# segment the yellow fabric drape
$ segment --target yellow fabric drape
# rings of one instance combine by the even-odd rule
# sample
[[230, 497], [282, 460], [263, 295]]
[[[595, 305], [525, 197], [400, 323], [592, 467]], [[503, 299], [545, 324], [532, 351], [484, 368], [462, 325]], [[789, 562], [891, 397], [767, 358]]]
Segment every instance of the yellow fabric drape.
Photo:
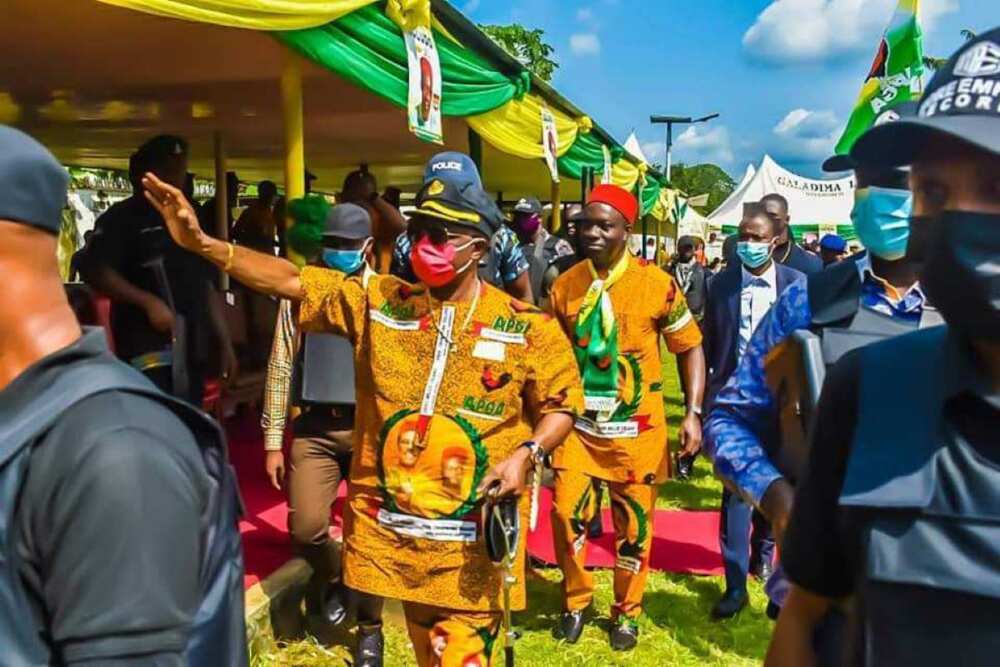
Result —
[[[471, 116], [466, 119], [470, 127], [486, 141], [503, 152], [526, 159], [543, 158], [541, 110], [544, 103], [541, 97], [528, 93], [520, 100], [514, 99], [498, 108], [480, 115]], [[557, 152], [559, 157], [569, 150], [576, 138], [580, 125], [577, 120], [553, 107], [548, 107], [554, 118], [558, 137]]]
[[335, 20], [364, 6], [371, 4], [377, 0], [97, 0], [103, 3], [155, 15], [184, 20], [240, 28], [272, 31], [295, 30], [316, 27]]
[[661, 188], [656, 202], [653, 206], [648, 215], [658, 220], [670, 220], [672, 217], [671, 212], [673, 209], [673, 201], [676, 196], [676, 191], [668, 188]]
[[623, 158], [612, 164], [612, 183], [631, 192], [634, 188], [639, 179], [640, 169], [626, 158]]
[[431, 13], [430, 0], [388, 0], [385, 14], [398, 25], [403, 32], [411, 31], [418, 27], [431, 28]]

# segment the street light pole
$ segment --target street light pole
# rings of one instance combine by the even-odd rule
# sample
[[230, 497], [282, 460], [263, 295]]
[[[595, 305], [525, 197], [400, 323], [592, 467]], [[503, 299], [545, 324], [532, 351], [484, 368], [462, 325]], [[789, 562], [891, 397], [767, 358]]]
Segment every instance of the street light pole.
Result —
[[[649, 120], [653, 124], [666, 124], [666, 155], [665, 153], [666, 167], [665, 174], [668, 185], [671, 185], [672, 155], [672, 129], [674, 124], [692, 124], [706, 122], [720, 116], [717, 112], [702, 117], [696, 118], [683, 116], [651, 115]], [[675, 221], [676, 225], [675, 238], [679, 231], [679, 221]], [[645, 252], [645, 246], [646, 240], [644, 232], [643, 237], [643, 252]]]
[[669, 184], [671, 179], [672, 157], [672, 128], [674, 124], [691, 124], [705, 122], [718, 117], [719, 113], [714, 113], [698, 118], [678, 116], [650, 115], [650, 122], [653, 124], [666, 124], [666, 178]]

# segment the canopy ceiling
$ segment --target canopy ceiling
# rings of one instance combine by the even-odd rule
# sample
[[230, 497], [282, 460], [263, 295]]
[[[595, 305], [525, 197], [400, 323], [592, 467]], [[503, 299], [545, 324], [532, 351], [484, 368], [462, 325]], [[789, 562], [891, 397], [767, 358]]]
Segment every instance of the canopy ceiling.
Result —
[[[0, 121], [23, 128], [50, 148], [64, 164], [125, 169], [129, 154], [148, 137], [161, 132], [177, 133], [191, 142], [191, 168], [199, 177], [213, 177], [213, 133], [222, 130], [230, 163], [243, 180], [283, 180], [283, 138], [279, 80], [287, 50], [266, 33], [156, 17], [87, 0], [8, 0], [4, 57], [0, 59]], [[319, 176], [317, 190], [336, 191], [348, 171], [365, 162], [383, 186], [392, 185], [412, 191], [420, 185], [423, 163], [441, 148], [416, 139], [407, 131], [405, 111], [302, 59], [304, 97], [306, 165]], [[551, 185], [541, 160], [522, 160], [485, 146], [483, 153], [485, 186], [510, 198], [526, 194], [547, 195]], [[462, 118], [444, 117], [446, 148], [468, 152], [468, 127]], [[564, 179], [564, 199], [579, 198], [579, 183]]]

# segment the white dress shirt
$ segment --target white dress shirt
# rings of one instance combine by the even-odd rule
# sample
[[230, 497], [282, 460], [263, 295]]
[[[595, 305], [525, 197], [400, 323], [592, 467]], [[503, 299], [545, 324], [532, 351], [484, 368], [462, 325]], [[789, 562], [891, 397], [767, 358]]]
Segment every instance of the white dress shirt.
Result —
[[743, 356], [753, 333], [770, 308], [777, 298], [776, 275], [775, 263], [772, 261], [766, 271], [761, 276], [756, 276], [747, 270], [745, 266], [741, 266], [742, 278], [738, 348], [738, 359]]

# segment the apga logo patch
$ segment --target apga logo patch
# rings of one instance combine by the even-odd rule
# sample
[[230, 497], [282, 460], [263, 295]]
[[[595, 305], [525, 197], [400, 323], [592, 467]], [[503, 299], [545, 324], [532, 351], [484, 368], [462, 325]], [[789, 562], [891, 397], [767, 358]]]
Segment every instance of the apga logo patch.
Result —
[[972, 47], [959, 57], [953, 69], [953, 73], [957, 76], [970, 77], [990, 76], [1000, 74], [1000, 46], [991, 41], [986, 41]]

